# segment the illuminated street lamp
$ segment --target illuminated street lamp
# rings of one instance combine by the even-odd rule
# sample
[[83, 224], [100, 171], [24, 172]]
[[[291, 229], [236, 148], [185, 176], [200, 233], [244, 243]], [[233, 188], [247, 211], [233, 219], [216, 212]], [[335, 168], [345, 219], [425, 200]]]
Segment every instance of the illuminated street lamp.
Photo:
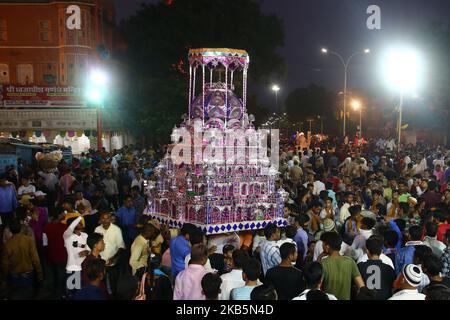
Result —
[[355, 111], [359, 111], [359, 139], [363, 138], [362, 137], [362, 107], [360, 102], [356, 100], [355, 99], [352, 103], [352, 106]]
[[278, 85], [274, 84], [271, 89], [271, 90], [275, 92], [276, 102], [276, 110], [279, 110], [277, 109], [278, 107], [278, 92], [279, 92], [281, 88]]
[[88, 102], [95, 106], [97, 110], [97, 134], [98, 150], [101, 151], [102, 147], [102, 125], [101, 110], [104, 104], [104, 99], [106, 95], [107, 84], [108, 80], [106, 73], [99, 69], [91, 71], [88, 78], [87, 85], [87, 97]]
[[347, 60], [344, 59], [339, 53], [332, 51], [331, 51], [326, 48], [322, 48], [321, 51], [324, 54], [331, 54], [337, 56], [342, 63], [344, 67], [344, 107], [343, 128], [343, 135], [345, 138], [346, 132], [346, 112], [347, 90], [348, 67], [352, 58], [360, 54], [368, 54], [370, 53], [370, 49], [365, 49], [362, 51], [358, 51], [349, 56]]
[[418, 85], [419, 78], [421, 71], [421, 67], [418, 54], [413, 50], [409, 48], [402, 48], [396, 49], [388, 53], [386, 60], [384, 71], [390, 86], [400, 94], [398, 128], [398, 152], [401, 148], [402, 115], [402, 113], [404, 98], [404, 94], [411, 91], [414, 92], [414, 91]]

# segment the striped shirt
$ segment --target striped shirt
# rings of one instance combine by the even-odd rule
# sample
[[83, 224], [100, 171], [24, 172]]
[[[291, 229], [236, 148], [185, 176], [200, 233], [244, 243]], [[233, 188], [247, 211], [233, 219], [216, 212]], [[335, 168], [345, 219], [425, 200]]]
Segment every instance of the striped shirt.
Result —
[[264, 276], [268, 270], [280, 264], [282, 259], [281, 258], [280, 254], [279, 245], [276, 241], [265, 241], [261, 246], [261, 253], [260, 255]]

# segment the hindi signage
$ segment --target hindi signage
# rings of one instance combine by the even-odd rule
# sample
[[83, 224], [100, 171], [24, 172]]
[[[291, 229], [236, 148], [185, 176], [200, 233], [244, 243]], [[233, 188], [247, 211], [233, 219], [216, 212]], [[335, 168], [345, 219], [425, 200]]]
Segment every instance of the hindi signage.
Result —
[[81, 88], [72, 86], [24, 86], [4, 85], [0, 87], [0, 101], [3, 106], [17, 106], [21, 105], [32, 106], [52, 106], [56, 105], [73, 107], [71, 106], [80, 106], [84, 105]]

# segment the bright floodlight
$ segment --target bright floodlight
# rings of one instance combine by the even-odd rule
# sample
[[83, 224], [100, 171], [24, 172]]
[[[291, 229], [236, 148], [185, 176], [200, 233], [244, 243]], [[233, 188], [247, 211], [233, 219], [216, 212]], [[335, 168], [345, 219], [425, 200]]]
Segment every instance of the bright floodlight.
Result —
[[359, 101], [355, 100], [352, 102], [352, 106], [354, 110], [359, 110], [361, 107], [361, 103]]
[[273, 85], [272, 88], [272, 90], [276, 92], [280, 90], [280, 87], [277, 85]]
[[365, 49], [364, 52], [366, 54], [370, 53], [370, 49]]
[[326, 48], [322, 48], [321, 51], [321, 52], [326, 54], [327, 52], [328, 54], [328, 50]]
[[97, 104], [102, 102], [103, 95], [100, 89], [94, 88], [90, 88], [88, 92], [88, 98], [92, 103], [96, 103]]
[[397, 49], [390, 52], [387, 58], [385, 73], [390, 85], [394, 87], [395, 89], [405, 91], [410, 90], [414, 90], [417, 86], [419, 78], [420, 64], [419, 58], [417, 53], [410, 49]]
[[101, 86], [105, 85], [107, 81], [107, 77], [105, 73], [100, 70], [93, 70], [90, 75], [90, 80], [93, 85], [101, 85]]

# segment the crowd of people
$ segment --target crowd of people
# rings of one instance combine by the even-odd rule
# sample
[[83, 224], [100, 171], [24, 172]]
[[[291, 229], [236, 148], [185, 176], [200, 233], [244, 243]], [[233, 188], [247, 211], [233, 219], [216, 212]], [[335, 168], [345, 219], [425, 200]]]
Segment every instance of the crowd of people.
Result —
[[235, 232], [207, 236], [196, 226], [186, 223], [179, 229], [172, 229], [145, 215], [147, 182], [155, 179], [153, 169], [165, 150], [139, 150], [132, 147], [110, 153], [105, 151], [83, 154], [69, 164], [62, 160], [56, 170], [41, 170], [37, 167], [9, 168], [0, 177], [1, 257], [1, 294], [8, 299], [143, 300], [428, 300], [450, 300], [450, 294], [450, 185], [450, 151], [440, 147], [430, 149], [423, 145], [403, 146], [401, 152], [396, 152], [394, 140], [369, 140], [362, 146], [336, 139], [315, 142], [305, 149], [290, 141], [281, 147], [279, 174], [276, 185], [290, 194], [284, 209], [287, 225], [282, 228], [270, 223], [263, 230]]

